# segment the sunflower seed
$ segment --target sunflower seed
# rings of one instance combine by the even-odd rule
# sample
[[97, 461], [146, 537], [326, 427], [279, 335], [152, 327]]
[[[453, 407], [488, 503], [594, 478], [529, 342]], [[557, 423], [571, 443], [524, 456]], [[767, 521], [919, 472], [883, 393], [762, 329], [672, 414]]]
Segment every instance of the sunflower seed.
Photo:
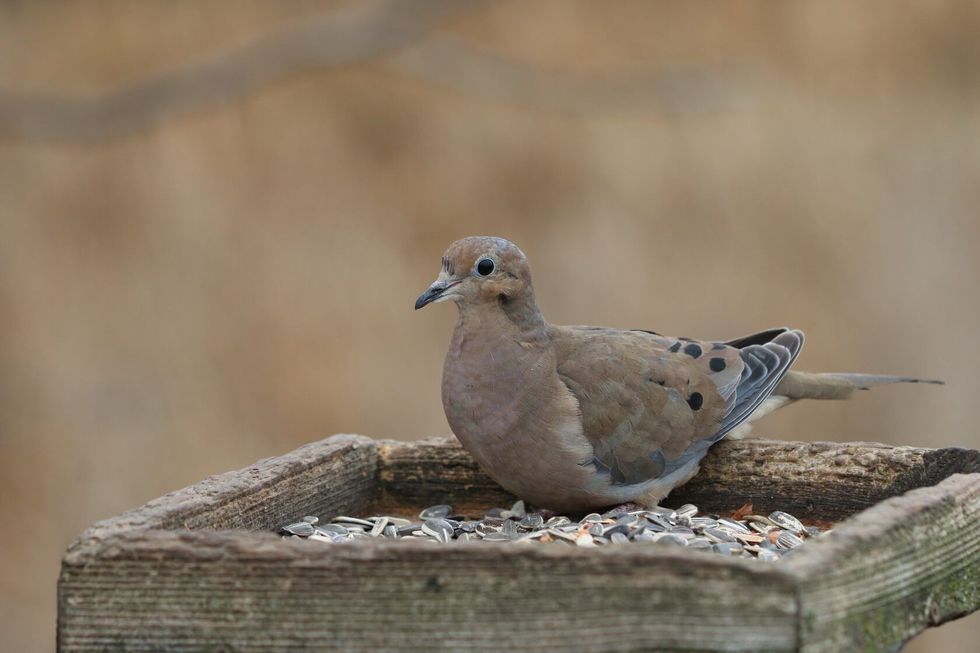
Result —
[[489, 533], [483, 537], [483, 541], [492, 542], [508, 542], [512, 541], [512, 537], [504, 533], [500, 532], [492, 532], [494, 533]]
[[756, 521], [750, 521], [749, 525], [751, 529], [763, 535], [767, 534], [771, 530], [777, 527]]
[[304, 521], [294, 523], [283, 527], [282, 530], [290, 534], [302, 537], [308, 537], [314, 534], [315, 528], [311, 523]]
[[696, 515], [698, 511], [697, 507], [692, 504], [685, 504], [675, 510], [678, 517], [692, 518]]
[[712, 551], [722, 555], [771, 561], [793, 554], [809, 538], [817, 536], [826, 531], [817, 527], [803, 525], [795, 516], [777, 510], [768, 516], [749, 515], [741, 519], [698, 514], [698, 507], [686, 503], [675, 510], [659, 507], [643, 510], [631, 510], [625, 506], [602, 513], [589, 513], [576, 522], [566, 516], [530, 511], [522, 501], [517, 501], [509, 509], [495, 508], [485, 511], [483, 519], [473, 519], [453, 513], [452, 506], [441, 504], [420, 511], [420, 523], [402, 517], [377, 515], [366, 518], [339, 515], [321, 526], [319, 517], [312, 515], [278, 529], [284, 539], [309, 539], [325, 543], [335, 543], [378, 538], [448, 544], [452, 540], [471, 542], [477, 541], [522, 543], [526, 546], [538, 546], [550, 543], [583, 547], [600, 547], [638, 542], [660, 542], [671, 546]]
[[452, 513], [452, 506], [440, 504], [428, 507], [423, 510], [419, 514], [419, 518], [425, 520], [435, 518], [444, 518], [448, 516]]
[[544, 525], [547, 528], [551, 528], [570, 524], [571, 520], [567, 517], [563, 516], [554, 516], [547, 520]]
[[783, 530], [779, 535], [776, 541], [777, 546], [784, 549], [794, 549], [803, 544], [803, 540], [801, 538], [787, 530]]
[[556, 528], [552, 528], [547, 531], [547, 533], [560, 540], [571, 542], [575, 542], [577, 537], [575, 533], [570, 533]]
[[725, 518], [719, 518], [717, 521], [719, 527], [727, 528], [736, 533], [751, 533], [750, 529], [739, 522]]
[[370, 533], [371, 537], [377, 537], [381, 535], [388, 524], [388, 517], [382, 517], [375, 521]]
[[720, 554], [729, 556], [742, 554], [742, 546], [736, 543], [728, 542], [724, 542], [722, 543], [717, 543], [713, 545], [713, 549]]
[[580, 547], [590, 547], [595, 546], [595, 542], [593, 536], [586, 532], [584, 532], [576, 537], [575, 544]]
[[656, 533], [645, 529], [641, 529], [634, 534], [633, 539], [634, 541], [645, 542], [651, 542], [655, 541], [656, 537]]
[[367, 520], [346, 516], [337, 516], [332, 519], [330, 523], [360, 526], [369, 529], [373, 527], [373, 523]]
[[671, 533], [657, 533], [654, 540], [656, 542], [667, 544], [683, 546], [687, 546], [687, 541], [684, 537]]
[[629, 527], [637, 524], [640, 518], [636, 513], [628, 513], [615, 518], [616, 523], [619, 524], [625, 525]]
[[421, 530], [421, 525], [417, 524], [410, 524], [410, 525], [399, 527], [397, 529], [398, 535], [401, 537], [412, 536], [417, 532]]
[[333, 535], [346, 537], [350, 531], [345, 527], [339, 524], [325, 524], [325, 525], [316, 527], [316, 531], [318, 534]]
[[768, 516], [770, 520], [780, 527], [795, 534], [799, 534], [804, 532], [804, 526], [797, 518], [787, 513], [780, 511], [775, 511]]
[[629, 535], [630, 529], [627, 524], [616, 523], [614, 524], [605, 526], [601, 528], [600, 535], [612, 538], [613, 534]]
[[404, 526], [411, 525], [412, 521], [408, 519], [392, 516], [379, 516], [370, 518], [372, 520], [376, 521], [383, 518], [388, 520], [389, 525]]
[[713, 542], [719, 543], [726, 542], [733, 542], [736, 537], [728, 532], [719, 528], [714, 527], [712, 528], [705, 528], [703, 532], [704, 536]]
[[431, 518], [422, 523], [421, 531], [441, 541], [448, 541], [453, 535], [454, 531], [453, 527], [444, 519], [438, 518]]

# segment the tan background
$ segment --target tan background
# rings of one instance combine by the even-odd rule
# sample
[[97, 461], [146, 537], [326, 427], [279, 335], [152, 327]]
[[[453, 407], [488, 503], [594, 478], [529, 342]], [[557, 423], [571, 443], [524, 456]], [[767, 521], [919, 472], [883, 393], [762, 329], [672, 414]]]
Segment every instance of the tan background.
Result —
[[[422, 1], [369, 39], [343, 37], [393, 13], [378, 5], [319, 2], [116, 2], [7, 2], [0, 4], [0, 550], [0, 624], [5, 650], [42, 651], [53, 648], [58, 559], [72, 537], [88, 525], [162, 493], [339, 431], [408, 439], [448, 432], [439, 400], [441, 361], [454, 318], [451, 305], [413, 313], [412, 301], [436, 275], [443, 247], [464, 234], [496, 234], [517, 241], [531, 257], [541, 305], [551, 321], [653, 328], [663, 333], [718, 338], [788, 323], [809, 336], [800, 368], [931, 375], [947, 379], [948, 387], [888, 387], [849, 403], [796, 406], [764, 423], [762, 433], [788, 439], [868, 439], [898, 444], [980, 446], [974, 421], [980, 352], [980, 4], [967, 0], [760, 2], [497, 2], [447, 9]], [[343, 30], [311, 39], [346, 55], [311, 63], [288, 58], [298, 38], [251, 59], [239, 50], [276, 31], [338, 18]], [[978, 615], [921, 636], [907, 650], [977, 651]], [[198, 85], [154, 86], [152, 80], [192, 79], [217, 51], [247, 82], [219, 75]]]

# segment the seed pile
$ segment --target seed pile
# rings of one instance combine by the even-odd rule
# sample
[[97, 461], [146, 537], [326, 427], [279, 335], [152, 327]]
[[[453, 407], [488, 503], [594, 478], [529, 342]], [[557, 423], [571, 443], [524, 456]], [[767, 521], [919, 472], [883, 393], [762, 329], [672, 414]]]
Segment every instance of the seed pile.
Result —
[[698, 508], [690, 503], [674, 509], [659, 507], [629, 511], [615, 509], [602, 514], [592, 512], [576, 522], [567, 517], [544, 512], [528, 512], [523, 502], [518, 500], [510, 509], [492, 508], [479, 520], [454, 515], [451, 505], [437, 505], [426, 508], [419, 515], [420, 522], [393, 516], [372, 516], [365, 519], [339, 515], [323, 525], [316, 516], [305, 517], [302, 521], [284, 526], [279, 531], [284, 539], [299, 538], [334, 543], [369, 538], [397, 539], [447, 543], [451, 540], [495, 542], [556, 543], [585, 547], [651, 542], [713, 552], [724, 555], [774, 561], [803, 544], [805, 540], [821, 533], [818, 528], [805, 526], [794, 516], [778, 510], [767, 516], [748, 514], [739, 519], [714, 516], [698, 516]]

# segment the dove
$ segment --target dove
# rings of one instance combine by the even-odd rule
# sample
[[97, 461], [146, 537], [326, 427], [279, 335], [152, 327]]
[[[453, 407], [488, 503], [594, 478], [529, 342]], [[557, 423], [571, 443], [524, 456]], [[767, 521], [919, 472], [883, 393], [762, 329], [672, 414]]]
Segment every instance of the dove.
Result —
[[444, 253], [440, 274], [415, 302], [416, 310], [437, 302], [454, 301], [459, 313], [443, 368], [442, 400], [449, 427], [482, 469], [502, 487], [536, 506], [553, 510], [579, 511], [629, 503], [651, 508], [695, 475], [710, 446], [745, 431], [750, 421], [798, 399], [845, 399], [859, 389], [895, 382], [936, 382], [896, 376], [797, 372], [790, 369], [802, 349], [805, 337], [800, 329], [775, 328], [725, 342], [667, 337], [652, 331], [549, 324], [538, 308], [527, 258], [515, 244], [498, 237], [470, 237], [454, 242]]

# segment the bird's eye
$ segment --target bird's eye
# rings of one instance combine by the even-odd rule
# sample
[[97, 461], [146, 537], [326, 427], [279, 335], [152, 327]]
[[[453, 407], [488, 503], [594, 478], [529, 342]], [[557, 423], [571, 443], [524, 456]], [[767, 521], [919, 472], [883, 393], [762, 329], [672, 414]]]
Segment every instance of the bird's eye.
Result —
[[491, 259], [485, 258], [478, 262], [476, 269], [478, 273], [482, 276], [487, 276], [491, 274], [494, 270], [494, 263]]

